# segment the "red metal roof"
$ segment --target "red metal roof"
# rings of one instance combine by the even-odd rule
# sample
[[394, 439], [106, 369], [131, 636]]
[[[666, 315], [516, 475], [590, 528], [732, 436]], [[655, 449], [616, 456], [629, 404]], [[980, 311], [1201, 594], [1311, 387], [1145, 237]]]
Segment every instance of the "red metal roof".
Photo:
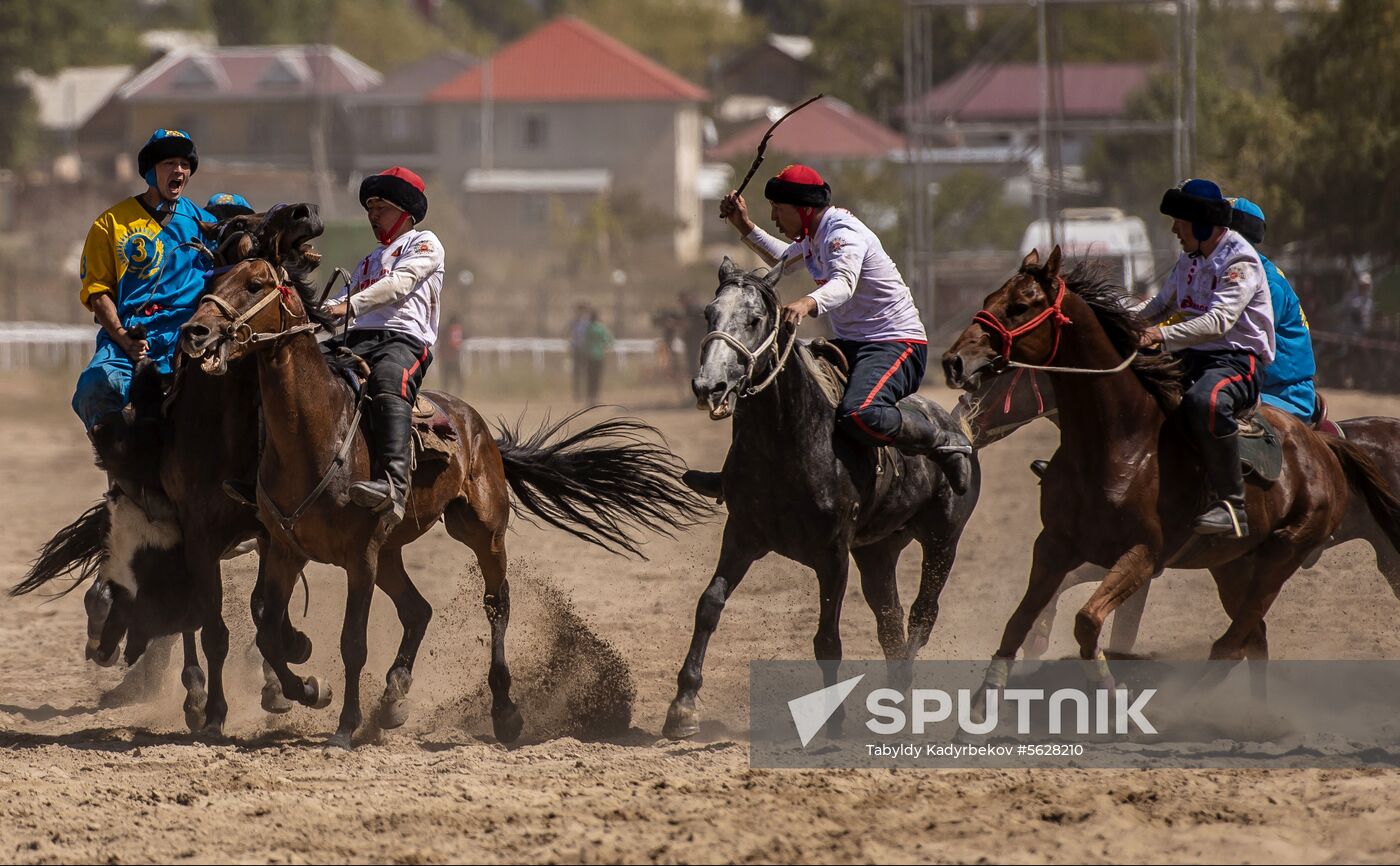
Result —
[[[896, 132], [859, 113], [844, 103], [827, 97], [814, 103], [786, 120], [775, 132], [769, 143], [770, 150], [805, 158], [848, 159], [884, 159], [892, 152], [905, 148], [905, 139]], [[743, 155], [752, 155], [772, 121], [763, 119], [739, 131], [707, 152], [707, 159], [726, 160]]]
[[707, 101], [708, 92], [577, 18], [565, 15], [551, 20], [500, 50], [488, 60], [431, 91], [427, 99], [436, 102], [476, 102], [482, 99], [482, 83], [488, 64], [492, 99], [499, 102], [672, 101]]
[[[972, 66], [928, 92], [920, 102], [920, 108], [931, 113], [934, 121], [950, 117], [959, 121], [1030, 120], [1039, 117], [1041, 92], [1039, 67], [1033, 63]], [[1149, 65], [1125, 63], [1065, 63], [1062, 67], [1062, 90], [1065, 117], [1117, 117], [1123, 114], [1128, 96], [1145, 83], [1152, 69]]]

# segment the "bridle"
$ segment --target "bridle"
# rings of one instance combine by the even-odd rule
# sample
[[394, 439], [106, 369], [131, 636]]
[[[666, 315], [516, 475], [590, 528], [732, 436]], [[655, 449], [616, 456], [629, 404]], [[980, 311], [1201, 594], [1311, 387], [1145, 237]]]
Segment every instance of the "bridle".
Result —
[[[722, 342], [734, 349], [744, 361], [745, 371], [734, 391], [738, 398], [750, 397], [764, 390], [773, 383], [784, 367], [797, 341], [797, 332], [795, 327], [781, 352], [777, 345], [782, 323], [779, 311], [776, 306], [769, 304], [774, 320], [774, 325], [765, 338], [756, 348], [751, 350], [737, 338], [723, 330], [712, 330], [701, 340], [699, 351], [702, 358], [705, 349], [711, 342]], [[760, 359], [770, 351], [775, 359], [774, 367], [764, 380], [757, 385], [752, 385], [752, 379]], [[742, 285], [742, 281], [735, 281], [735, 285]], [[767, 295], [764, 302], [768, 304]]]
[[[288, 316], [294, 319], [304, 317], [292, 311], [287, 305], [293, 290], [287, 283], [288, 279], [285, 270], [279, 267], [276, 291], [267, 294], [241, 314], [228, 302], [213, 294], [207, 294], [200, 298], [199, 304], [211, 303], [229, 322], [221, 327], [221, 335], [239, 345], [255, 345], [266, 342], [278, 341], [287, 337], [317, 329], [321, 325], [310, 321], [290, 326], [286, 324]], [[254, 332], [249, 323], [258, 313], [274, 301], [278, 301], [280, 330], [276, 332]]]
[[[1057, 291], [1053, 303], [1033, 318], [1014, 329], [1006, 327], [989, 309], [983, 308], [974, 315], [973, 322], [981, 325], [998, 335], [1002, 339], [1001, 359], [1006, 367], [1018, 368], [1023, 370], [1090, 375], [1106, 375], [1120, 372], [1129, 368], [1139, 354], [1136, 349], [1117, 366], [1107, 369], [1092, 369], [1049, 365], [1059, 351], [1062, 328], [1073, 323], [1063, 311], [1063, 303], [1068, 289], [1063, 278], [1056, 277]], [[1033, 331], [1048, 319], [1051, 323], [1053, 338], [1051, 351], [1041, 364], [1031, 364], [1015, 361], [1011, 356], [1015, 339]]]

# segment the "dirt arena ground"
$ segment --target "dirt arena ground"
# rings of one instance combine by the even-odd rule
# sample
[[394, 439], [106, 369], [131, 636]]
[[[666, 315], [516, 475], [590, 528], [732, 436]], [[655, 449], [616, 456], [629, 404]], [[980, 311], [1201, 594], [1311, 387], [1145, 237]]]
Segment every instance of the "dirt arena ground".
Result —
[[[419, 660], [410, 724], [350, 753], [319, 747], [335, 727], [342, 673], [336, 646], [344, 589], [339, 571], [311, 568], [312, 608], [304, 625], [317, 644], [310, 669], [336, 683], [334, 707], [271, 718], [260, 710], [245, 601], [256, 571], [252, 556], [227, 564], [232, 630], [229, 742], [205, 743], [185, 734], [175, 666], [164, 698], [138, 707], [99, 709], [98, 698], [120, 675], [84, 662], [81, 593], [46, 603], [36, 596], [0, 602], [0, 862], [578, 861], [1251, 862], [1395, 861], [1400, 855], [1400, 773], [1373, 771], [778, 771], [749, 769], [745, 736], [749, 659], [808, 657], [816, 621], [815, 578], [795, 564], [771, 558], [756, 565], [730, 604], [710, 652], [700, 706], [707, 723], [694, 743], [663, 742], [658, 734], [690, 634], [694, 604], [710, 573], [722, 525], [723, 514], [706, 527], [648, 545], [649, 561], [620, 560], [563, 535], [517, 522], [510, 544], [515, 600], [508, 648], [527, 725], [524, 744], [507, 750], [492, 740], [486, 708], [486, 629], [476, 568], [439, 527], [406, 553], [409, 569], [437, 611]], [[966, 533], [926, 658], [986, 658], [1023, 587], [1038, 521], [1028, 459], [1052, 452], [1056, 432], [1042, 421], [984, 453], [984, 497]], [[99, 497], [102, 482], [68, 403], [67, 379], [0, 380], [0, 585], [13, 585], [41, 542]], [[1354, 541], [1291, 580], [1269, 620], [1276, 658], [1400, 658], [1400, 606], [1374, 568], [1369, 549]], [[1207, 575], [1170, 571], [1153, 591], [1138, 649], [1164, 656], [1200, 657], [1226, 624]], [[692, 410], [635, 407], [695, 466], [716, 466], [730, 430]], [[390, 606], [379, 599], [373, 613], [366, 694], [377, 698], [399, 631]], [[872, 618], [852, 579], [842, 632], [848, 658], [878, 658]], [[1333, 416], [1400, 415], [1400, 399], [1333, 393]], [[631, 730], [600, 741], [591, 733], [634, 688]], [[899, 572], [906, 605], [917, 583], [917, 554], [908, 550]], [[1051, 655], [1070, 652], [1069, 616], [1057, 626]], [[482, 404], [483, 413], [515, 415], [523, 406], [501, 402]], [[1065, 605], [1079, 605], [1089, 588], [1068, 591]]]

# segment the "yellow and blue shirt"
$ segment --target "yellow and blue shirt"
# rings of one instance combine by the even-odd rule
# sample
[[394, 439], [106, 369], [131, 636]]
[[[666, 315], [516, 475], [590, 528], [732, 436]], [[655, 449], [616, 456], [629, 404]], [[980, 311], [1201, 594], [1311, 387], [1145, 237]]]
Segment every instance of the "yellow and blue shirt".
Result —
[[[164, 369], [174, 348], [177, 329], [191, 317], [204, 287], [204, 271], [197, 251], [182, 244], [202, 239], [199, 221], [214, 222], [214, 217], [185, 198], [178, 199], [165, 226], [139, 198], [125, 199], [101, 214], [91, 226], [84, 245], [80, 273], [82, 284], [80, 299], [90, 309], [94, 296], [105, 293], [111, 295], [124, 328], [143, 325], [151, 336], [151, 353]], [[99, 334], [99, 345], [107, 338], [105, 332]]]

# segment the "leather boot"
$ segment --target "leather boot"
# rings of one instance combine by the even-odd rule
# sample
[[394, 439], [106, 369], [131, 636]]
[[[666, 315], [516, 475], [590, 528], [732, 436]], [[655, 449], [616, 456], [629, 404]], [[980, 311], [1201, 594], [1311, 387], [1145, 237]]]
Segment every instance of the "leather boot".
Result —
[[681, 477], [682, 483], [701, 496], [719, 503], [723, 503], [722, 473], [697, 470], [686, 470]]
[[374, 451], [372, 479], [351, 484], [349, 495], [354, 503], [377, 512], [386, 512], [391, 525], [398, 523], [404, 515], [410, 476], [412, 407], [407, 401], [392, 395], [379, 395], [373, 399], [371, 407]]
[[939, 427], [922, 413], [912, 409], [900, 407], [901, 425], [893, 443], [902, 453], [929, 457], [939, 464], [955, 493], [962, 495], [968, 491], [972, 475], [971, 458], [972, 448], [964, 437]]
[[1195, 533], [1206, 535], [1229, 535], [1241, 539], [1249, 533], [1245, 512], [1245, 491], [1239, 455], [1238, 433], [1222, 437], [1199, 437], [1197, 442], [1210, 445], [1202, 453], [1202, 460], [1208, 479], [1219, 500], [1194, 521]]

